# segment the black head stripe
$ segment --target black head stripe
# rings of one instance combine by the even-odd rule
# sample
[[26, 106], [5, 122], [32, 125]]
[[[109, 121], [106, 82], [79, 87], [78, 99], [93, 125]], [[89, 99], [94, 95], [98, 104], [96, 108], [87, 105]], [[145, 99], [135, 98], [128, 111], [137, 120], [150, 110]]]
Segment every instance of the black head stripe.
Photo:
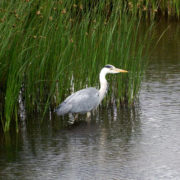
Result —
[[112, 66], [111, 65], [107, 65], [104, 67], [108, 68], [112, 68]]

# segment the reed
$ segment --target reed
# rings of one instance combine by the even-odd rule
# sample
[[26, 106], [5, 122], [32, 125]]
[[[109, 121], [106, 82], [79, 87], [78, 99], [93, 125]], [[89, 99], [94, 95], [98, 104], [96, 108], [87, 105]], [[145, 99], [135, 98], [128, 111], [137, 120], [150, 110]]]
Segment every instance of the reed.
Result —
[[[171, 18], [175, 18], [179, 19], [180, 13], [180, 1], [178, 0], [121, 0], [119, 1], [118, 2], [119, 6], [118, 8], [122, 10], [123, 9], [125, 8], [128, 12], [130, 14], [137, 15], [135, 16], [141, 17], [142, 15], [147, 18], [149, 19], [153, 19], [162, 17]], [[86, 8], [87, 9], [96, 7], [97, 3], [99, 5], [100, 3], [101, 10], [105, 11], [109, 13], [111, 12], [112, 7], [116, 6], [117, 5], [117, 1], [115, 0], [109, 0], [105, 2], [101, 3], [100, 1], [96, 1], [90, 2], [92, 1], [85, 1], [82, 0], [78, 1], [74, 1], [77, 2], [80, 4], [83, 4]]]
[[[113, 64], [118, 67], [129, 70], [129, 75], [119, 75], [116, 80], [110, 79], [110, 82], [114, 88], [110, 88], [110, 92], [116, 97], [115, 101], [119, 104], [132, 104], [137, 96], [140, 86], [141, 80], [146, 62], [142, 59], [142, 54], [147, 48], [149, 43], [147, 39], [150, 29], [144, 32], [145, 36], [139, 36], [139, 29], [141, 18], [138, 19], [134, 16], [128, 14], [128, 10], [122, 7], [122, 2], [113, 1], [113, 5], [105, 3], [94, 4], [93, 7], [82, 3], [74, 3], [77, 1], [45, 1], [28, 0], [24, 1], [9, 1], [11, 2], [2, 1], [0, 5], [1, 7], [0, 14], [1, 18], [0, 29], [0, 78], [2, 94], [2, 112], [0, 114], [3, 130], [8, 132], [14, 120], [18, 128], [18, 122], [17, 117], [21, 115], [20, 108], [19, 96], [21, 92], [24, 107], [27, 114], [38, 113], [45, 113], [47, 110], [52, 109], [56, 106], [68, 95], [72, 92], [88, 86], [98, 86], [98, 78], [100, 69], [107, 63]], [[109, 95], [107, 97], [103, 105], [112, 101]]]

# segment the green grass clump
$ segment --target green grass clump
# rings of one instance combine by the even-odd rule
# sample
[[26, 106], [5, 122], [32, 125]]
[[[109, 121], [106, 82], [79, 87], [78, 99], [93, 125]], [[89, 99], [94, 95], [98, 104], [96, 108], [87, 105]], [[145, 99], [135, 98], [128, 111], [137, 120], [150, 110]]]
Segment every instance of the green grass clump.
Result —
[[[21, 91], [25, 109], [27, 113], [46, 112], [49, 108], [53, 109], [68, 95], [72, 92], [88, 86], [94, 86], [98, 87], [99, 80], [98, 79], [100, 69], [107, 63], [112, 64], [120, 68], [126, 69], [129, 71], [128, 75], [120, 75], [116, 76], [116, 81], [112, 78], [110, 82], [114, 88], [110, 88], [110, 92], [114, 94], [118, 104], [132, 104], [138, 93], [142, 76], [146, 62], [142, 58], [142, 54], [149, 44], [147, 38], [150, 30], [144, 32], [144, 36], [139, 36], [141, 17], [138, 21], [135, 16], [129, 15], [127, 9], [122, 7], [122, 2], [113, 1], [113, 6], [102, 3], [93, 5], [93, 7], [71, 1], [45, 1], [27, 0], [25, 1], [9, 1], [11, 2], [2, 1], [0, 5], [1, 6], [0, 13], [1, 18], [0, 29], [0, 87], [3, 91], [2, 102], [2, 111], [0, 115], [2, 124], [3, 130], [8, 132], [14, 118], [18, 124], [17, 118], [19, 111], [19, 93]], [[110, 103], [110, 96], [107, 96], [105, 103]]]

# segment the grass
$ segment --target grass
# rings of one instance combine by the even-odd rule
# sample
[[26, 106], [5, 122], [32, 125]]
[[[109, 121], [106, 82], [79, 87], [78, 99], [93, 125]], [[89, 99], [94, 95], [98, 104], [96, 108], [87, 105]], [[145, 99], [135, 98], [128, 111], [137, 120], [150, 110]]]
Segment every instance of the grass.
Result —
[[[150, 28], [144, 32], [144, 36], [139, 36], [140, 33], [141, 15], [137, 18], [125, 8], [122, 1], [112, 1], [112, 3], [86, 4], [74, 1], [47, 1], [26, 0], [22, 1], [2, 1], [0, 4], [0, 15], [1, 19], [0, 28], [0, 90], [2, 91], [1, 100], [1, 122], [4, 132], [9, 131], [13, 119], [16, 123], [17, 130], [18, 132], [18, 125], [19, 104], [18, 99], [20, 91], [22, 92], [24, 104], [27, 114], [30, 114], [38, 112], [43, 113], [55, 107], [68, 95], [72, 92], [88, 86], [94, 86], [98, 87], [99, 80], [98, 79], [100, 69], [107, 63], [111, 64], [129, 71], [129, 75], [118, 75], [109, 79], [112, 86], [109, 92], [115, 96], [117, 104], [132, 104], [138, 95], [140, 85], [146, 62], [142, 59], [143, 52], [148, 49], [150, 43], [147, 39], [150, 32]], [[111, 102], [109, 94], [103, 104]]]
[[153, 18], [158, 18], [162, 16], [169, 18], [173, 17], [179, 19], [180, 13], [180, 1], [178, 0], [129, 0], [125, 2], [127, 7], [130, 11], [134, 11], [136, 12], [140, 15], [142, 15], [143, 14], [146, 18], [155, 19]]

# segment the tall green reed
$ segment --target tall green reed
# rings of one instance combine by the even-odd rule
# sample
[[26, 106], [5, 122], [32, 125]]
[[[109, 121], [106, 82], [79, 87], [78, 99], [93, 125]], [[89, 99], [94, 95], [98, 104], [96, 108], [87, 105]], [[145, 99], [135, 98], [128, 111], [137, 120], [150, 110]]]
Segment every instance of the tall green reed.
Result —
[[[0, 37], [2, 41], [0, 43], [0, 81], [4, 94], [3, 98], [4, 103], [1, 116], [1, 120], [4, 131], [9, 131], [13, 118], [18, 123], [17, 118], [19, 113], [19, 101], [18, 103], [19, 92], [22, 91], [23, 99], [27, 114], [46, 112], [49, 108], [52, 109], [56, 106], [68, 95], [72, 92], [87, 86], [94, 86], [98, 87], [98, 78], [100, 69], [107, 63], [113, 64], [121, 68], [129, 70], [129, 74], [116, 76], [116, 81], [110, 78], [110, 82], [114, 88], [110, 88], [110, 92], [114, 94], [118, 104], [132, 104], [138, 93], [145, 63], [142, 58], [142, 53], [148, 46], [147, 37], [150, 30], [146, 31], [143, 36], [139, 35], [140, 20], [137, 20], [135, 16], [129, 15], [127, 9], [122, 9], [122, 2], [113, 1], [113, 6], [102, 2], [91, 7], [80, 3], [76, 4], [71, 1], [19, 1], [7, 3], [3, 0], [1, 14], [3, 21], [0, 25]], [[107, 97], [103, 104], [110, 102], [110, 96]], [[110, 8], [107, 14], [105, 10]]]

